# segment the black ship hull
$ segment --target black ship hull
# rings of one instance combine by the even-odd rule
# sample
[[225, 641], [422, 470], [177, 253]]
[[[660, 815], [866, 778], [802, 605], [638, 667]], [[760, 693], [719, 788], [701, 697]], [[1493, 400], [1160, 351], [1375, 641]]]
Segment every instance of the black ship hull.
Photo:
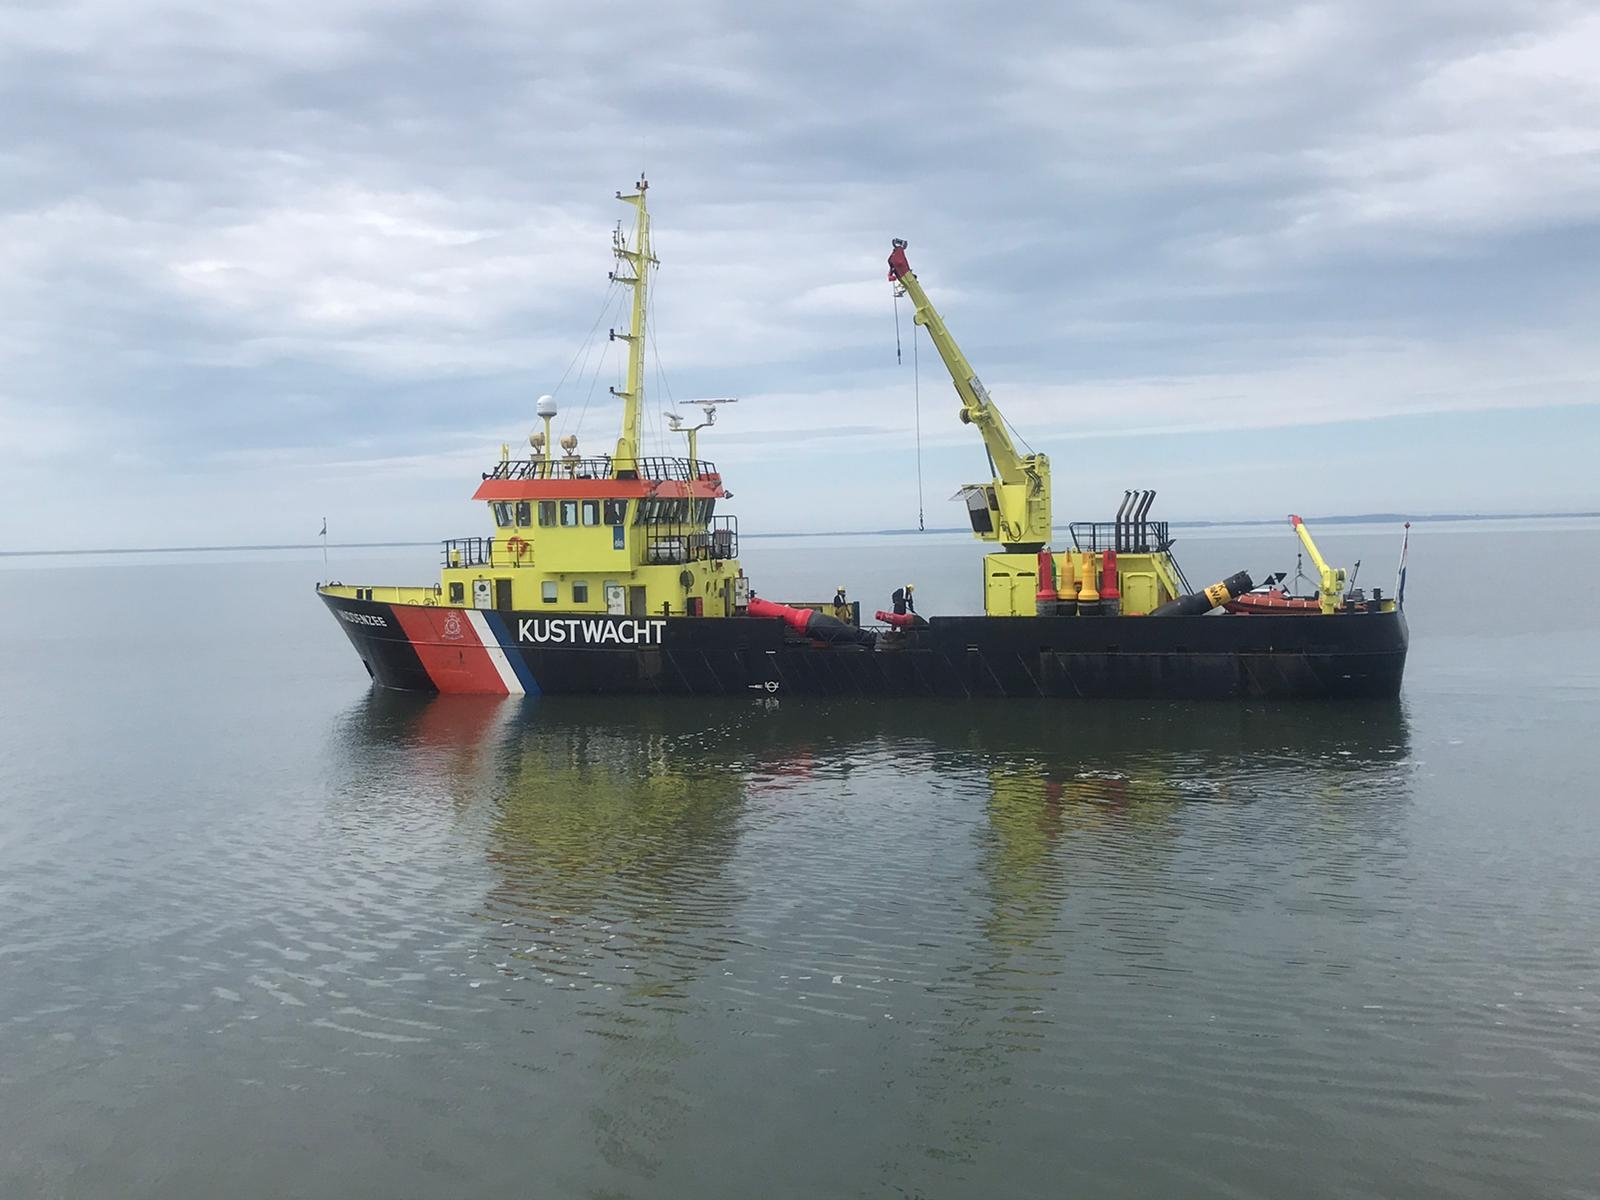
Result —
[[796, 635], [780, 621], [758, 618], [635, 617], [403, 605], [323, 595], [378, 685], [417, 692], [564, 694], [856, 696], [973, 698], [1314, 699], [1395, 697], [1400, 689], [1408, 646], [1406, 618], [1398, 611], [1319, 616], [1287, 615], [1140, 617], [942, 617], [879, 639], [877, 647], [819, 644]]

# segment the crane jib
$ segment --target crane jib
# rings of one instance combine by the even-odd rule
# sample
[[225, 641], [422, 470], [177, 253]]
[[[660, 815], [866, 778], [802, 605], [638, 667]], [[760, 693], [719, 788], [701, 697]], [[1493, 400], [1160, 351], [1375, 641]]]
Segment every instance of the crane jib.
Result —
[[1041, 455], [1023, 455], [1014, 444], [997, 406], [924, 292], [906, 257], [907, 241], [896, 238], [888, 259], [889, 277], [897, 286], [897, 294], [909, 294], [914, 306], [914, 321], [927, 331], [963, 403], [957, 414], [962, 423], [974, 426], [981, 435], [993, 478], [985, 490], [991, 502], [972, 512], [975, 535], [1019, 552], [1033, 551], [1049, 543], [1052, 531], [1048, 461]]

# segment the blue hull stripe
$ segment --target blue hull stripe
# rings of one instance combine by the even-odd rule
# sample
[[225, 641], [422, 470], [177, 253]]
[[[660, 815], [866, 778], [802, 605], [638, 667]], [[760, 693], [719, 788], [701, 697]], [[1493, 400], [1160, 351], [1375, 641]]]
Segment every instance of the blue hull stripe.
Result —
[[512, 636], [500, 614], [493, 610], [483, 610], [483, 615], [489, 628], [493, 631], [508, 661], [528, 695], [539, 695], [541, 691], [533, 674], [525, 660], [520, 646]]

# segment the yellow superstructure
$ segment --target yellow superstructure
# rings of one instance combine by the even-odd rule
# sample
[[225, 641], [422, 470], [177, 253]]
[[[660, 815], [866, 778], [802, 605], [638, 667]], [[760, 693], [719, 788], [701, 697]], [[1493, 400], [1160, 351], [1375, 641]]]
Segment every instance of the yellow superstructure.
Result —
[[698, 457], [697, 447], [685, 458], [640, 454], [649, 275], [658, 262], [651, 249], [646, 180], [641, 179], [633, 192], [617, 197], [637, 211], [632, 240], [618, 230], [612, 249], [619, 265], [610, 278], [633, 291], [629, 331], [610, 335], [627, 346], [626, 383], [616, 394], [623, 402], [621, 429], [613, 455], [587, 458], [579, 453], [577, 436], [569, 434], [556, 443], [550, 427], [557, 410], [551, 397], [540, 398], [538, 412], [544, 427], [530, 435], [531, 458], [512, 459], [506, 447], [473, 496], [488, 506], [494, 533], [445, 541], [440, 582], [436, 587], [392, 588], [325, 587], [328, 594], [399, 603], [533, 612], [600, 613], [635, 616], [730, 616], [745, 600], [735, 519], [715, 511], [727, 494], [714, 464]]

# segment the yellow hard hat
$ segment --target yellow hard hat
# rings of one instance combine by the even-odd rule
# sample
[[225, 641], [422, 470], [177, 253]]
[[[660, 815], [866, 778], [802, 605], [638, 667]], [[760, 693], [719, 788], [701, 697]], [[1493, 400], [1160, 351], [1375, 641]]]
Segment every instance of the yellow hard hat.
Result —
[[914, 590], [914, 585], [909, 583], [905, 584], [905, 591], [909, 592]]

